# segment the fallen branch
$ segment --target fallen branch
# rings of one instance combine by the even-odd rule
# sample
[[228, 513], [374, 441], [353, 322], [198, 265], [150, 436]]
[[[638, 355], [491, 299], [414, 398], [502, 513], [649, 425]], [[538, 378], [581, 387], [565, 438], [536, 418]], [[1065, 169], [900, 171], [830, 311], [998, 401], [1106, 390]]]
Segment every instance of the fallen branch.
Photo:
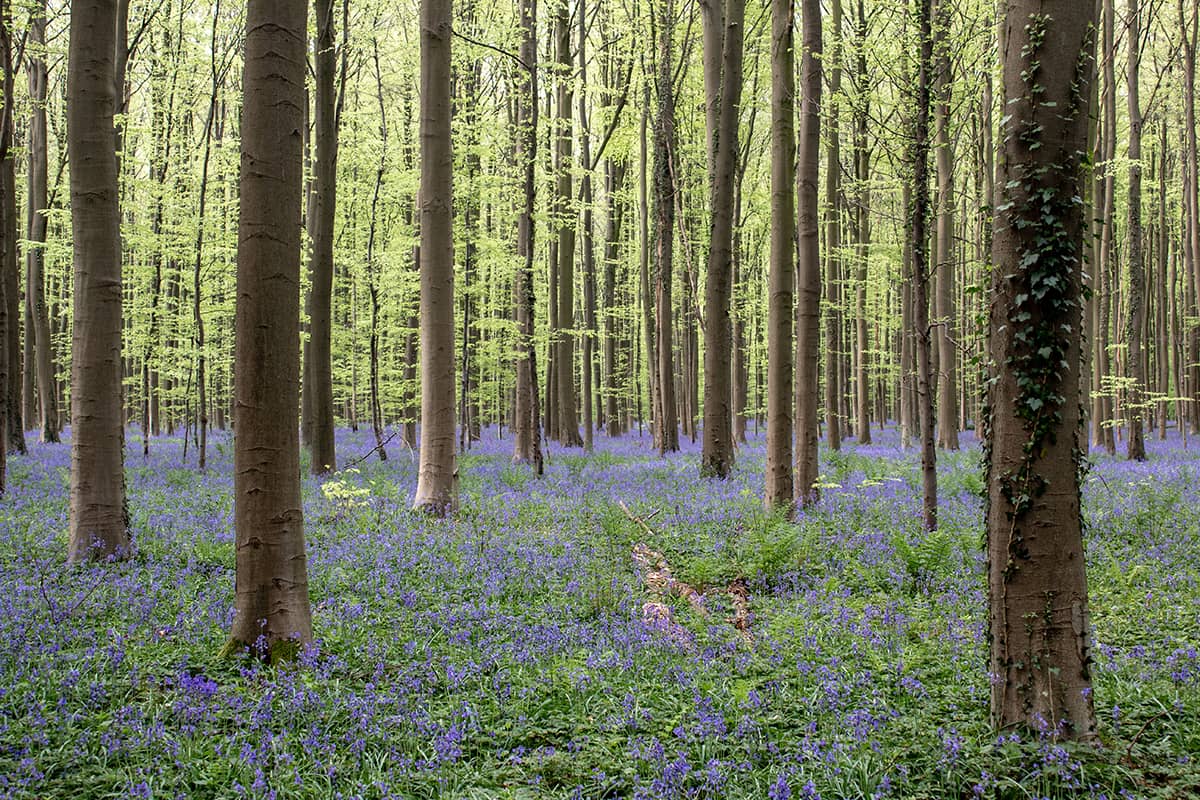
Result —
[[373, 455], [382, 450], [398, 435], [398, 431], [393, 431], [389, 436], [362, 456], [344, 465], [339, 471], [345, 471], [365, 461]]
[[727, 591], [734, 609], [734, 616], [728, 620], [741, 634], [747, 644], [753, 645], [754, 639], [750, 630], [751, 616], [749, 605], [749, 595], [745, 580], [740, 577], [728, 586]]
[[[638, 525], [648, 534], [652, 536], [657, 535], [649, 526], [647, 522], [633, 513], [623, 500], [618, 500], [618, 504], [628, 519]], [[659, 510], [655, 510], [647, 519], [651, 519], [659, 513]]]
[[[672, 617], [669, 607], [664, 602], [667, 597], [674, 596], [684, 599], [703, 619], [710, 619], [711, 615], [704, 603], [704, 596], [687, 583], [675, 578], [665, 557], [641, 542], [632, 546], [632, 557], [642, 573], [642, 579], [651, 598], [643, 605], [643, 618], [649, 623], [672, 630], [679, 627]], [[750, 629], [752, 617], [750, 610], [748, 589], [744, 578], [737, 578], [724, 591], [730, 598], [734, 613], [727, 621], [737, 630], [747, 644], [753, 645], [754, 639]], [[658, 509], [644, 519], [633, 513], [622, 499], [617, 502], [628, 519], [636, 524], [651, 537], [656, 534], [646, 521], [659, 513]]]

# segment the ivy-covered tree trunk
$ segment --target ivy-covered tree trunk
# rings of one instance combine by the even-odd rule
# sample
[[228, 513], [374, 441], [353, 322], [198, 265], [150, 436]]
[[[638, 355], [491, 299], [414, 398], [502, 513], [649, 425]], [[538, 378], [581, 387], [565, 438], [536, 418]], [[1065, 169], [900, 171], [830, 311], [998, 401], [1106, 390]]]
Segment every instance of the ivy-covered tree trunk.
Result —
[[818, 200], [820, 127], [822, 28], [819, 0], [801, 0], [802, 35], [801, 50], [801, 103], [797, 155], [796, 361], [794, 386], [795, 392], [795, 482], [793, 488], [795, 499], [803, 508], [817, 502], [819, 418], [818, 413], [821, 274], [819, 239], [820, 213]]
[[731, 373], [731, 311], [735, 186], [739, 158], [738, 133], [743, 77], [743, 25], [745, 13], [744, 0], [729, 0], [723, 15], [724, 27], [720, 76], [716, 89], [717, 125], [712, 159], [711, 220], [705, 291], [703, 435], [700, 469], [702, 475], [721, 478], [728, 477], [733, 467], [734, 455]]
[[302, 177], [303, 163], [301, 133], [305, 76], [306, 4], [291, 0], [250, 0], [247, 7], [237, 268], [234, 488], [236, 539], [236, 612], [227, 650], [266, 645], [255, 655], [272, 660], [288, 656], [312, 637], [300, 480], [298, 419], [300, 380], [299, 338]]
[[1086, 152], [1090, 88], [1094, 73], [1091, 44], [1095, 14], [1093, 4], [1010, 0], [1005, 21], [1004, 88], [998, 180], [1001, 201], [996, 209], [989, 331], [990, 378], [985, 427], [992, 723], [1001, 730], [1017, 727], [1057, 738], [1092, 738], [1096, 733], [1090, 677], [1091, 633], [1081, 528], [1080, 487], [1084, 440], [1078, 400], [1084, 257], [1081, 167]]
[[767, 426], [765, 504], [768, 510], [793, 508], [794, 498], [792, 463], [793, 405], [793, 336], [794, 268], [795, 126], [794, 13], [793, 0], [772, 0], [771, 7], [771, 210], [767, 337]]
[[451, 66], [452, 13], [450, 0], [422, 0], [420, 20], [421, 41], [420, 100], [420, 339], [421, 361], [421, 422], [419, 472], [413, 508], [441, 516], [457, 508], [458, 478], [455, 449], [454, 272]]
[[122, 396], [122, 282], [116, 149], [116, 130], [114, 126], [117, 7], [115, 0], [76, 0], [72, 6], [67, 84], [67, 118], [74, 255], [74, 275], [71, 400], [72, 412], [72, 437], [69, 562], [129, 555], [130, 540], [123, 471], [124, 439]]

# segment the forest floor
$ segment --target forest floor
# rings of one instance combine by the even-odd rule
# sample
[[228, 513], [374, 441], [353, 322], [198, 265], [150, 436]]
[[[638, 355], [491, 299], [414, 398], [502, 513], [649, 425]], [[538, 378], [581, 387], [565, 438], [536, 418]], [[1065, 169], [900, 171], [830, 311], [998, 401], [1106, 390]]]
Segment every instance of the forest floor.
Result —
[[[126, 463], [137, 556], [125, 563], [64, 569], [69, 448], [38, 444], [10, 461], [10, 493], [0, 506], [0, 797], [511, 798], [1184, 798], [1200, 796], [1200, 446], [1148, 439], [1151, 461], [1137, 465], [1099, 455], [1086, 481], [1087, 556], [1096, 640], [1095, 691], [1101, 746], [1069, 746], [993, 733], [988, 727], [981, 485], [977, 445], [940, 457], [941, 531], [921, 533], [917, 458], [888, 430], [872, 445], [822, 453], [824, 501], [792, 525], [763, 515], [761, 440], [742, 447], [731, 480], [698, 479], [698, 444], [659, 460], [647, 438], [598, 439], [594, 455], [552, 447], [544, 479], [509, 464], [509, 443], [489, 434], [461, 460], [462, 510], [454, 520], [434, 520], [408, 511], [415, 481], [413, 455], [392, 445], [388, 462], [369, 460], [323, 481], [305, 480], [305, 516], [316, 644], [295, 663], [274, 667], [217, 658], [233, 615], [232, 439], [216, 433], [206, 474], [181, 464], [181, 440], [157, 439], [148, 462], [133, 431]], [[367, 431], [338, 433], [339, 458], [347, 462], [371, 450]]]

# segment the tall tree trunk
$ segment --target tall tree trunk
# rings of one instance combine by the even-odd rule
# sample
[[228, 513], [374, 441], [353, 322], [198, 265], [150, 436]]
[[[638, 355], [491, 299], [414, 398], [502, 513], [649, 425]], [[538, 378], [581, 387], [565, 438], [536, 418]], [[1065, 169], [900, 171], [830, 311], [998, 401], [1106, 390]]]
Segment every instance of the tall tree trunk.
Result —
[[308, 225], [312, 246], [309, 264], [311, 286], [308, 296], [309, 338], [305, 353], [306, 389], [312, 395], [305, 408], [311, 416], [305, 422], [311, 454], [311, 472], [322, 474], [336, 469], [331, 352], [332, 319], [333, 245], [336, 205], [338, 138], [340, 109], [337, 93], [337, 57], [335, 39], [335, 0], [313, 0], [317, 36], [315, 44], [314, 121], [313, 209]]
[[[378, 231], [378, 213], [380, 197], [388, 164], [387, 157], [389, 132], [379, 52], [379, 39], [377, 34], [372, 37], [372, 64], [375, 81], [376, 99], [380, 116], [380, 157], [376, 170], [369, 217], [366, 266], [370, 307], [369, 359], [370, 409], [375, 446], [381, 461], [386, 461], [388, 457], [383, 434], [383, 418], [380, 397], [380, 268], [375, 254]], [[375, 25], [373, 29], [378, 32], [379, 26]]]
[[649, 405], [647, 410], [656, 441], [661, 423], [660, 396], [657, 377], [657, 347], [655, 337], [655, 321], [654, 302], [651, 293], [650, 266], [649, 189], [649, 160], [648, 132], [650, 112], [650, 76], [646, 75], [643, 82], [643, 100], [639, 134], [639, 274], [642, 342], [646, 361]]
[[1110, 455], [1116, 453], [1113, 429], [1110, 423], [1113, 415], [1113, 395], [1104, 385], [1104, 380], [1111, 375], [1111, 319], [1115, 280], [1113, 251], [1115, 202], [1115, 187], [1114, 162], [1116, 150], [1116, 101], [1115, 58], [1115, 13], [1112, 0], [1104, 0], [1101, 53], [1103, 61], [1102, 107], [1103, 121], [1101, 137], [1103, 145], [1104, 177], [1101, 204], [1101, 229], [1100, 256], [1097, 268], [1097, 289], [1098, 305], [1094, 343], [1094, 377], [1098, 390], [1093, 400], [1092, 421], [1094, 442], [1102, 444]]
[[72, 6], [67, 95], [71, 99], [67, 111], [74, 260], [74, 298], [71, 383], [72, 437], [69, 562], [127, 556], [131, 542], [123, 473], [124, 441], [122, 397], [122, 284], [115, 127], [114, 123], [117, 4], [115, 0], [77, 0]]
[[870, 341], [867, 314], [867, 286], [869, 274], [870, 226], [870, 154], [867, 141], [867, 129], [869, 113], [869, 82], [866, 59], [867, 37], [867, 25], [864, 0], [859, 0], [855, 36], [857, 97], [854, 112], [854, 158], [856, 198], [854, 220], [856, 276], [855, 281], [855, 403], [856, 439], [860, 445], [871, 443]]
[[220, 7], [218, 1], [212, 29], [211, 48], [212, 53], [210, 99], [203, 135], [203, 152], [199, 187], [197, 229], [194, 253], [192, 308], [197, 369], [198, 467], [200, 471], [205, 471], [207, 452], [208, 412], [205, 328], [202, 310], [202, 287], [201, 280], [205, 231], [207, 190], [213, 128], [217, 110], [220, 77], [218, 64], [217, 39], [217, 23]]
[[1095, 62], [1090, 58], [1095, 13], [1093, 3], [1062, 4], [1053, 15], [1037, 0], [1009, 0], [1003, 56], [1005, 121], [1001, 125], [1002, 150], [997, 183], [1004, 199], [997, 209], [994, 238], [997, 267], [993, 272], [989, 334], [991, 372], [986, 439], [990, 670], [993, 725], [1002, 731], [1017, 726], [1061, 738], [1092, 739], [1096, 730], [1090, 679], [1091, 639], [1081, 528], [1079, 455], [1082, 429], [1078, 399], [1082, 310], [1083, 236], [1081, 162], [1087, 146], [1088, 106]]
[[657, 351], [659, 390], [655, 433], [660, 455], [679, 450], [678, 411], [675, 398], [672, 285], [676, 192], [673, 163], [676, 137], [675, 126], [675, 103], [672, 66], [672, 47], [674, 20], [674, 0], [663, 0], [658, 21], [659, 45], [657, 69], [658, 111], [654, 134], [654, 173], [656, 261], [655, 284]]
[[831, 41], [828, 111], [825, 187], [826, 220], [825, 225], [825, 385], [824, 400], [827, 443], [831, 451], [840, 451], [842, 433], [838, 405], [838, 396], [841, 390], [838, 366], [841, 349], [841, 274], [842, 270], [841, 247], [841, 215], [840, 110], [842, 67], [842, 32], [843, 14], [841, 0], [832, 0], [830, 13]]
[[566, 446], [582, 446], [576, 406], [574, 343], [574, 293], [575, 219], [571, 195], [573, 159], [572, 117], [573, 75], [568, 0], [557, 0], [555, 23], [556, 57], [559, 66], [557, 88], [556, 171], [556, 211], [558, 230], [557, 274], [558, 326], [556, 340], [556, 396], [559, 425], [558, 441]]
[[457, 506], [458, 478], [455, 455], [454, 276], [452, 194], [453, 163], [451, 129], [451, 54], [452, 20], [450, 0], [421, 0], [420, 140], [421, 144], [420, 211], [420, 288], [421, 414], [420, 462], [414, 508], [443, 517]]
[[13, 45], [10, 0], [0, 4], [0, 56], [3, 68], [3, 100], [0, 109], [0, 278], [3, 282], [6, 323], [4, 331], [7, 370], [3, 384], [5, 413], [7, 418], [5, 446], [9, 451], [26, 453], [22, 400], [23, 396], [22, 348], [20, 335], [22, 308], [20, 286], [21, 266], [17, 248], [18, 230], [18, 213], [15, 176], [14, 123], [15, 110]]
[[618, 375], [617, 356], [617, 340], [618, 302], [616, 294], [616, 276], [623, 222], [624, 205], [616, 195], [624, 186], [627, 169], [626, 163], [609, 159], [606, 164], [606, 195], [609, 206], [604, 263], [604, 304], [605, 336], [604, 340], [605, 408], [606, 431], [608, 436], [615, 437], [621, 433], [622, 426], [619, 418], [618, 397], [625, 383]]
[[923, 524], [928, 531], [937, 528], [937, 486], [932, 363], [932, 330], [930, 325], [928, 292], [930, 279], [928, 222], [930, 205], [928, 176], [930, 96], [932, 61], [932, 19], [931, 0], [917, 0], [919, 24], [919, 55], [912, 165], [913, 174], [912, 207], [910, 224], [912, 245], [913, 318], [917, 373], [916, 382], [920, 430], [923, 501]]
[[[1183, 99], [1184, 103], [1184, 201], [1185, 220], [1183, 242], [1185, 280], [1193, 296], [1200, 296], [1200, 199], [1200, 154], [1197, 143], [1196, 86], [1196, 67], [1197, 41], [1200, 36], [1200, 5], [1182, 0], [1177, 1], [1177, 14], [1183, 40], [1182, 44], [1184, 83]], [[1193, 331], [1188, 342], [1189, 361], [1193, 365], [1188, 372], [1193, 401], [1190, 405], [1190, 422], [1194, 431], [1200, 419], [1200, 370], [1194, 365], [1200, 362], [1200, 332]], [[1191, 10], [1190, 23], [1185, 9], [1189, 6]]]
[[[162, 246], [167, 179], [170, 172], [173, 137], [175, 88], [180, 69], [177, 57], [171, 68], [170, 86], [164, 93], [160, 88], [155, 91], [152, 130], [154, 134], [154, 161], [150, 166], [150, 176], [155, 186], [154, 207], [151, 224], [151, 234], [154, 238], [154, 247], [151, 257], [153, 273], [150, 290], [151, 302], [149, 325], [142, 354], [141, 380], [142, 402], [142, 450], [144, 459], [149, 457], [156, 395], [155, 379], [159, 360], [160, 316], [159, 310], [162, 298], [162, 268], [165, 247]], [[162, 45], [164, 52], [179, 51], [173, 44], [171, 26], [164, 26]], [[155, 70], [159, 79], [163, 80], [162, 67], [156, 58]], [[180, 26], [184, 16], [181, 11]]]
[[1142, 343], [1145, 320], [1145, 271], [1143, 250], [1141, 141], [1143, 122], [1139, 98], [1138, 83], [1141, 46], [1138, 0], [1127, 0], [1127, 98], [1129, 122], [1127, 255], [1129, 267], [1129, 289], [1126, 324], [1127, 353], [1126, 376], [1129, 382], [1127, 400], [1129, 427], [1127, 454], [1129, 460], [1146, 461], [1143, 418], [1145, 411], [1143, 399], [1146, 388], [1145, 354]]
[[707, 268], [704, 339], [704, 423], [700, 471], [703, 476], [727, 478], [732, 470], [734, 457], [731, 381], [731, 309], [735, 186], [739, 156], [737, 137], [742, 84], [744, 0], [728, 0], [725, 10], [721, 76], [716, 89], [717, 126], [712, 158], [711, 207], [712, 211]]
[[[9, 249], [14, 250], [14, 263], [10, 265], [6, 260], [1, 265], [6, 271], [10, 268], [18, 270], [15, 260], [15, 241], [17, 236], [15, 206], [15, 181], [6, 180], [13, 176], [12, 131], [13, 92], [12, 19], [10, 0], [0, 0], [0, 59], [4, 68], [2, 112], [0, 119], [0, 258], [6, 259]], [[0, 497], [5, 493], [7, 478], [7, 430], [11, 416], [5, 408], [0, 410], [0, 437]], [[6, 275], [0, 281], [0, 342], [4, 342], [9, 328], [18, 324], [6, 299], [10, 289]], [[7, 347], [0, 347], [0, 387], [6, 386], [10, 377], [16, 370]], [[10, 228], [9, 223], [10, 215], [13, 220]], [[11, 205], [14, 213], [8, 212]]]
[[765, 503], [768, 509], [782, 508], [791, 511], [794, 501], [792, 463], [793, 363], [792, 344], [794, 288], [795, 221], [794, 210], [795, 176], [794, 98], [795, 94], [794, 48], [794, 0], [771, 0], [771, 60], [772, 78], [771, 101], [771, 210], [768, 315], [767, 435]]
[[57, 371], [45, 292], [45, 256], [44, 247], [47, 237], [48, 183], [48, 140], [47, 109], [48, 70], [44, 52], [46, 36], [46, 0], [37, 0], [30, 17], [27, 67], [31, 107], [29, 124], [27, 212], [27, 236], [30, 242], [27, 252], [27, 303], [31, 309], [32, 329], [35, 346], [36, 374], [40, 415], [41, 438], [43, 442], [59, 442], [59, 408], [56, 395]]
[[522, 36], [520, 53], [526, 69], [520, 73], [517, 86], [516, 135], [517, 162], [522, 171], [523, 204], [518, 221], [518, 254], [523, 261], [515, 282], [518, 329], [519, 355], [517, 362], [513, 462], [530, 464], [538, 475], [542, 474], [544, 466], [541, 445], [541, 428], [538, 385], [534, 278], [538, 97], [537, 66], [536, 0], [521, 0], [520, 11]]
[[[461, 192], [459, 205], [462, 211], [463, 251], [463, 279], [461, 291], [457, 293], [461, 315], [461, 342], [459, 368], [459, 413], [458, 436], [460, 453], [470, 448], [477, 417], [473, 401], [474, 343], [475, 286], [478, 267], [478, 245], [480, 214], [478, 191], [481, 168], [478, 145], [479, 135], [478, 94], [481, 76], [480, 62], [476, 61], [460, 73], [457, 84], [462, 87], [462, 125], [465, 135], [464, 147], [465, 151], [463, 176], [465, 189]], [[474, 7], [468, 3], [464, 13], [463, 27], [470, 33], [474, 33]]]
[[795, 387], [795, 497], [800, 506], [809, 506], [817, 500], [819, 419], [818, 415], [821, 271], [819, 242], [820, 214], [818, 199], [820, 130], [821, 68], [821, 21], [819, 0], [801, 0], [802, 19], [801, 68], [801, 102], [799, 130], [797, 182], [797, 325]]
[[[917, 410], [912, 385], [915, 375], [914, 331], [915, 327], [913, 320], [913, 250], [910, 236], [905, 236], [902, 248], [901, 325], [900, 336], [901, 340], [899, 389], [900, 399], [900, 429], [901, 447], [906, 450], [911, 447], [913, 435], [917, 428], [916, 421]], [[902, 191], [902, 205], [905, 210], [911, 208], [911, 186], [905, 186]]]
[[959, 413], [958, 393], [959, 389], [955, 294], [956, 290], [955, 263], [956, 244], [954, 232], [954, 181], [953, 158], [950, 130], [950, 111], [953, 80], [950, 49], [950, 22], [951, 8], [949, 0], [937, 0], [936, 19], [934, 27], [935, 77], [935, 161], [937, 178], [936, 265], [936, 287], [935, 304], [938, 363], [937, 435], [939, 448], [954, 451], [959, 449], [958, 435]]
[[587, 82], [587, 27], [586, 3], [581, 0], [579, 13], [577, 17], [579, 75], [583, 90], [579, 91], [578, 106], [583, 174], [581, 180], [581, 251], [584, 273], [584, 332], [581, 349], [582, 370], [583, 446], [587, 452], [592, 452], [594, 441], [595, 419], [593, 376], [594, 372], [594, 347], [596, 331], [595, 308], [595, 255], [593, 231], [593, 189], [592, 178], [594, 167], [592, 162], [589, 124]]
[[256, 655], [273, 661], [290, 656], [312, 636], [301, 495], [297, 411], [299, 404], [299, 340], [302, 168], [301, 130], [304, 98], [306, 5], [293, 0], [250, 0], [247, 7], [237, 275], [234, 482], [236, 540], [236, 613], [227, 650], [258, 646], [260, 635], [267, 646]]

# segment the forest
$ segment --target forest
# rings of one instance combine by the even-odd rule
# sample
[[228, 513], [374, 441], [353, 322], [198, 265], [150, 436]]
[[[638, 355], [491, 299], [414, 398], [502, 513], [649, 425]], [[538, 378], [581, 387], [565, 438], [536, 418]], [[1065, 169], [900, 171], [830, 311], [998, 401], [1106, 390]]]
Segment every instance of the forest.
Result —
[[0, 0], [0, 798], [458, 798], [1172, 800], [1200, 797], [1200, 163], [1195, 83], [1200, 7], [1190, 0], [377, 0]]

